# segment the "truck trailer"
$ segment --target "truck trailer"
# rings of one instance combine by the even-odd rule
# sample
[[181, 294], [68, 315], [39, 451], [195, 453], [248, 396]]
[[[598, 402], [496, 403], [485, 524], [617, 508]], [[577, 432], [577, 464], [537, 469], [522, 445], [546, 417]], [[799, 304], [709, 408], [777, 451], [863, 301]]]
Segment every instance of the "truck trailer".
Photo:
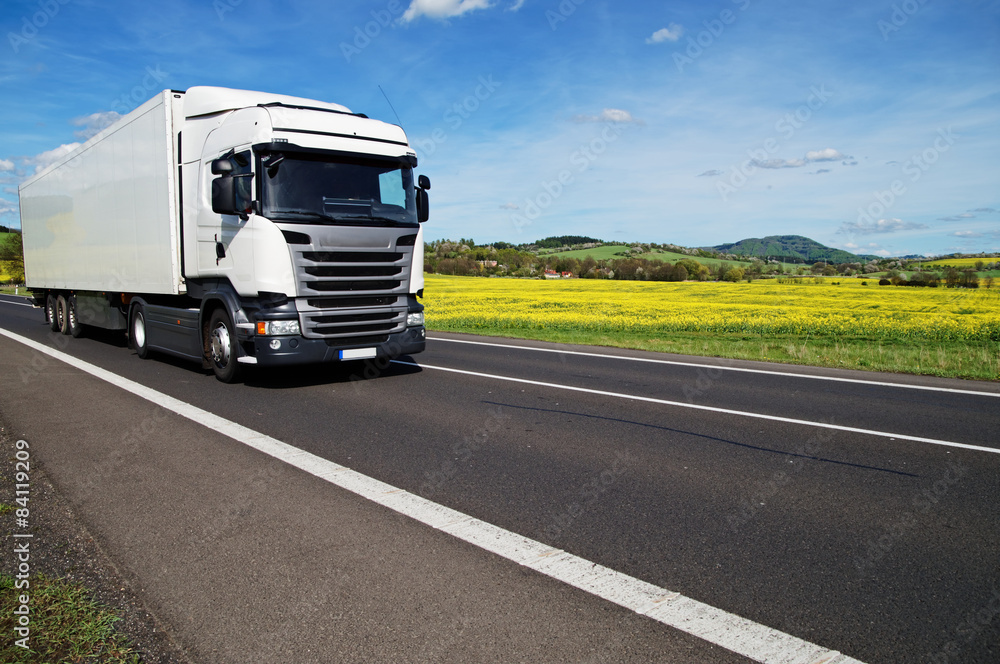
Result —
[[427, 220], [429, 179], [412, 174], [418, 160], [401, 127], [368, 118], [341, 105], [283, 95], [214, 87], [193, 87], [185, 91], [165, 90], [19, 186], [26, 286], [53, 330], [78, 337], [88, 326], [123, 331], [141, 359], [156, 351], [200, 362], [224, 382], [237, 381], [243, 368], [390, 358], [424, 351], [422, 222]]

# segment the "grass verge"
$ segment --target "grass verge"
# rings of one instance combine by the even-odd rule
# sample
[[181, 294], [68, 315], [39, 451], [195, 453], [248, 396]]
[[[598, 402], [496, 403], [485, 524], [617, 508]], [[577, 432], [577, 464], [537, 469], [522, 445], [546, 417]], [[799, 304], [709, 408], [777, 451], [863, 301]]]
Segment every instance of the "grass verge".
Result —
[[[12, 664], [37, 664], [53, 662], [83, 663], [90, 662], [139, 664], [141, 658], [113, 628], [118, 618], [113, 611], [91, 600], [84, 586], [40, 575], [31, 577], [29, 590], [16, 589], [14, 577], [0, 573], [0, 633], [5, 635], [0, 647], [0, 661]], [[29, 593], [30, 621], [29, 651], [14, 644], [15, 610], [19, 606], [18, 595]]]
[[1000, 342], [943, 341], [873, 341], [869, 339], [854, 339], [806, 338], [794, 335], [778, 336], [758, 336], [746, 334], [666, 333], [653, 338], [648, 335], [608, 334], [595, 332], [527, 329], [515, 334], [505, 330], [431, 328], [433, 330], [574, 344], [614, 347], [691, 355], [866, 370], [985, 380], [1000, 381]]

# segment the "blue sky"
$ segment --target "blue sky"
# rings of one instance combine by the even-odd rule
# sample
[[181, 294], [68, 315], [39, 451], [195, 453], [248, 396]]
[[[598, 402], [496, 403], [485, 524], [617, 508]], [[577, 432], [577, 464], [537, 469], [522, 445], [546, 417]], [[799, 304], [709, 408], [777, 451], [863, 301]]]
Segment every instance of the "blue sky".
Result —
[[91, 0], [2, 0], [0, 59], [0, 223], [18, 226], [16, 185], [46, 162], [161, 90], [210, 85], [270, 91], [341, 103], [359, 113], [402, 124], [421, 158], [418, 171], [432, 178], [432, 219], [425, 228], [426, 237], [525, 242], [552, 235], [579, 234], [605, 239], [703, 246], [774, 234], [798, 234], [851, 251], [884, 255], [1000, 251], [1000, 1], [926, 0], [799, 2], [748, 0], [661, 2], [578, 0], [393, 0], [369, 2], [189, 0], [152, 3]]

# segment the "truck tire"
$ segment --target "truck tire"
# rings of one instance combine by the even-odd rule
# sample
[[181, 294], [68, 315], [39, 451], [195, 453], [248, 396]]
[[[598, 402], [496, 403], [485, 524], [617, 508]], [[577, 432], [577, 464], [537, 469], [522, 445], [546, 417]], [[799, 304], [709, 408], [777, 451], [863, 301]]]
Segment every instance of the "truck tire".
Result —
[[68, 335], [69, 333], [68, 318], [68, 305], [66, 296], [60, 294], [56, 300], [57, 328], [60, 333]]
[[142, 304], [136, 304], [132, 310], [130, 328], [130, 339], [138, 357], [145, 360], [149, 355], [148, 341], [144, 308]]
[[79, 321], [77, 311], [77, 300], [76, 296], [70, 296], [67, 302], [66, 317], [66, 324], [70, 335], [75, 338], [79, 338], [83, 333], [83, 326]]
[[59, 331], [59, 327], [57, 311], [57, 297], [53, 294], [50, 293], [47, 297], [46, 302], [46, 316], [47, 316], [50, 329], [55, 332]]
[[213, 311], [209, 322], [207, 346], [209, 353], [209, 359], [217, 379], [225, 383], [231, 383], [237, 381], [241, 373], [241, 367], [237, 359], [238, 353], [236, 331], [225, 309], [218, 308]]

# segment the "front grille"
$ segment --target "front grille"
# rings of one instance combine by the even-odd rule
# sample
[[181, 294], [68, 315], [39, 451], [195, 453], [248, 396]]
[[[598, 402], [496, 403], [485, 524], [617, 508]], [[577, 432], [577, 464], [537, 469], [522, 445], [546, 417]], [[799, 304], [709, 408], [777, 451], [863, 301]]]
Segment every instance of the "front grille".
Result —
[[347, 252], [343, 251], [339, 252], [311, 252], [302, 252], [302, 255], [305, 260], [321, 263], [392, 263], [403, 260], [404, 254], [396, 252]]
[[401, 270], [398, 266], [391, 265], [387, 266], [370, 265], [362, 266], [355, 266], [333, 266], [307, 267], [303, 270], [309, 275], [315, 277], [375, 277], [398, 276]]
[[321, 309], [344, 308], [371, 307], [383, 307], [395, 304], [397, 300], [396, 296], [390, 297], [351, 297], [329, 298], [311, 298], [306, 301], [310, 307]]
[[412, 260], [412, 247], [398, 244], [401, 237], [392, 235], [393, 231], [385, 229], [344, 228], [345, 246], [332, 246], [328, 236], [324, 245], [290, 245], [301, 299], [297, 300], [303, 336], [310, 338], [324, 338], [337, 347], [385, 342], [389, 335], [405, 330], [408, 305], [407, 281]]

